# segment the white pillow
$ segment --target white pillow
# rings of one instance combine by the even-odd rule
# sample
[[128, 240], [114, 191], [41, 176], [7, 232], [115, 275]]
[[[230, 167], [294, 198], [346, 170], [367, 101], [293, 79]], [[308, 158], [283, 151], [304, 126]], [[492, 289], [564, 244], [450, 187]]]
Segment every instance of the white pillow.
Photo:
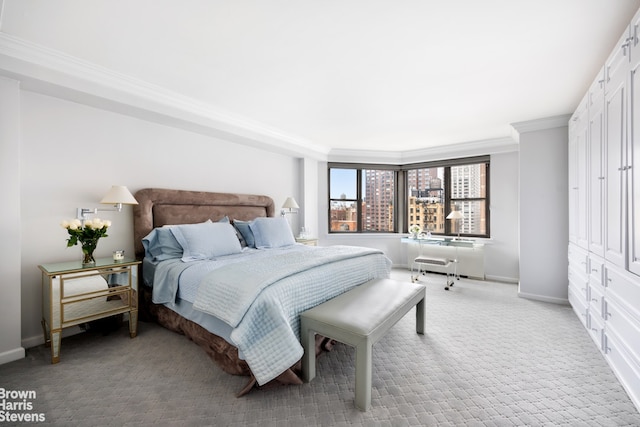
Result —
[[277, 248], [292, 245], [296, 243], [289, 224], [285, 218], [272, 218], [258, 217], [250, 224], [250, 228], [253, 233], [255, 241], [255, 247], [260, 249], [271, 248]]
[[188, 262], [197, 260], [212, 259], [218, 256], [228, 255], [241, 252], [241, 247], [233, 226], [229, 223], [211, 222], [206, 223], [177, 225], [170, 228], [174, 236], [183, 249], [182, 262]]

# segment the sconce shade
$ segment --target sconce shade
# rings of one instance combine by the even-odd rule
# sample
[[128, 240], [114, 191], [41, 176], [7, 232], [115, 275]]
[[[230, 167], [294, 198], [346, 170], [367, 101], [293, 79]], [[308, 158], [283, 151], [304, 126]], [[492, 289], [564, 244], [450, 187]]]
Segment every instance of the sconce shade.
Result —
[[102, 204], [111, 204], [115, 205], [119, 204], [136, 205], [139, 204], [134, 197], [127, 188], [126, 186], [117, 186], [113, 185], [109, 191], [103, 198], [100, 202]]
[[460, 211], [454, 210], [445, 218], [448, 219], [460, 219], [464, 218], [464, 216]]
[[287, 197], [287, 198], [282, 206], [282, 208], [287, 209], [297, 209], [300, 207], [299, 206], [295, 200], [295, 199], [291, 197]]

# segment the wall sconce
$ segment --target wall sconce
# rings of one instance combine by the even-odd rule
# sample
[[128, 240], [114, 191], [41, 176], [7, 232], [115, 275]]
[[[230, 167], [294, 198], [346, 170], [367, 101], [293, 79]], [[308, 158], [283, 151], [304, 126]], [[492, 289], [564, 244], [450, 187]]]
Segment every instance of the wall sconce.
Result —
[[451, 219], [456, 221], [456, 228], [458, 232], [458, 236], [457, 238], [459, 241], [460, 237], [460, 227], [459, 220], [463, 219], [464, 215], [459, 211], [455, 210], [450, 212], [450, 214], [445, 218], [447, 219]]
[[86, 220], [88, 215], [93, 214], [97, 214], [98, 211], [116, 211], [120, 212], [122, 209], [122, 205], [137, 205], [138, 203], [134, 197], [127, 188], [126, 186], [112, 186], [108, 192], [99, 203], [104, 204], [110, 204], [114, 205], [114, 209], [92, 208], [77, 208], [77, 218], [81, 220]]
[[[297, 212], [298, 211], [293, 211], [293, 209], [299, 209], [299, 206], [293, 197], [287, 197], [287, 198], [282, 206], [281, 215], [284, 218], [286, 214], [296, 214]], [[289, 209], [286, 212], [285, 209]]]

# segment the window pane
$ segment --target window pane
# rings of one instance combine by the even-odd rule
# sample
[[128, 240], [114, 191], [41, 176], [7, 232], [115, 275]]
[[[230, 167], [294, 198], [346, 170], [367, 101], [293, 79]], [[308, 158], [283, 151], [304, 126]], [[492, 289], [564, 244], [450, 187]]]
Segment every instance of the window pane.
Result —
[[486, 198], [486, 163], [479, 164], [475, 164], [451, 167], [451, 199], [464, 198]]
[[407, 170], [408, 196], [407, 206], [410, 213], [408, 217], [408, 225], [419, 225], [423, 231], [430, 231], [433, 233], [445, 233], [444, 198], [444, 167], [428, 168]]
[[332, 168], [330, 171], [330, 199], [348, 199], [355, 200], [357, 197], [357, 182], [356, 177], [357, 169], [346, 169]]
[[486, 234], [486, 218], [485, 213], [486, 201], [482, 200], [483, 201], [460, 201], [452, 202], [451, 206], [451, 210], [457, 210], [463, 212], [464, 218], [460, 220], [451, 220], [451, 233], [456, 234], [460, 233], [465, 234], [479, 235]]
[[389, 170], [363, 169], [362, 190], [363, 198], [362, 221], [363, 231], [379, 231], [390, 232], [394, 231], [394, 218], [393, 203], [395, 195], [395, 171]]
[[330, 213], [331, 217], [330, 222], [331, 232], [357, 232], [357, 225], [356, 221], [357, 215], [356, 202], [348, 201], [331, 201], [331, 206]]

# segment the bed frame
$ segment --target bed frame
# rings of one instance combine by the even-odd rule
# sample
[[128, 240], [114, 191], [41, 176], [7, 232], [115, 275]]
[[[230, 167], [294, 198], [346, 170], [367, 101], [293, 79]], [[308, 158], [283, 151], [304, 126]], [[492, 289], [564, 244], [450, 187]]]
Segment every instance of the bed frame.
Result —
[[[171, 224], [183, 224], [203, 222], [207, 220], [217, 221], [225, 216], [232, 220], [251, 220], [257, 217], [273, 217], [275, 212], [274, 202], [270, 197], [261, 195], [174, 190], [168, 189], [149, 188], [137, 191], [135, 197], [139, 204], [134, 206], [134, 247], [136, 259], [141, 260], [145, 257], [142, 240], [153, 228]], [[197, 324], [186, 319], [162, 305], [156, 305], [151, 302], [151, 290], [139, 283], [140, 295], [139, 307], [141, 320], [153, 320], [173, 331], [183, 334], [202, 347], [213, 360], [227, 373], [250, 376], [249, 383], [237, 394], [240, 396], [247, 393], [257, 384], [246, 362], [238, 358], [238, 350], [222, 338], [209, 332]], [[282, 374], [273, 381], [284, 384], [302, 384], [301, 378], [300, 363]], [[330, 345], [321, 337], [318, 342], [316, 353], [329, 349]]]

